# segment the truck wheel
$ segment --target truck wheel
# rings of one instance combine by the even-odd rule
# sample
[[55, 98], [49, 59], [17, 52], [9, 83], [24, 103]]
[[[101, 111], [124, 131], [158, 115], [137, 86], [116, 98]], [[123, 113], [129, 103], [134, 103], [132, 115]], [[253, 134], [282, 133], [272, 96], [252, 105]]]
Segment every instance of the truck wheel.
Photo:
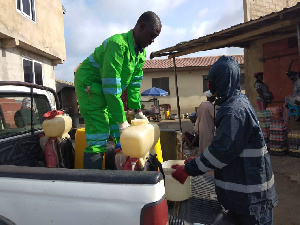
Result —
[[15, 223], [5, 217], [0, 215], [0, 224], [3, 225], [17, 225]]

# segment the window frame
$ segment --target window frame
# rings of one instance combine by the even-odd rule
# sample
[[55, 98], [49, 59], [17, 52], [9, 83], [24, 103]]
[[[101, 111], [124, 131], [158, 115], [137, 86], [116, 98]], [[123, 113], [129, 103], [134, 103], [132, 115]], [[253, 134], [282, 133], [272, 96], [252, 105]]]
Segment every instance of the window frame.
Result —
[[[23, 5], [23, 0], [16, 0], [16, 9], [18, 13], [19, 13], [28, 19], [35, 23], [36, 23], [36, 13], [35, 0], [28, 0], [30, 5], [30, 15], [28, 15], [28, 14], [24, 12]], [[20, 2], [20, 10], [18, 7], [18, 2]]]
[[44, 84], [43, 69], [43, 63], [39, 61], [35, 60], [32, 59], [24, 56], [22, 56], [22, 61], [23, 75], [23, 79], [25, 83], [27, 81], [25, 81], [24, 64], [24, 60], [31, 61], [32, 63], [32, 79], [33, 77], [32, 82], [33, 84], [37, 84], [36, 81], [35, 65], [36, 63], [41, 65], [41, 71], [42, 73], [41, 78], [42, 84], [38, 84], [38, 85], [42, 85]]
[[[3, 118], [0, 122], [1, 127], [0, 128], [0, 141], [9, 137], [13, 137], [18, 135], [31, 133], [32, 129], [32, 124], [28, 124], [24, 126], [19, 126], [18, 128], [16, 118], [22, 118], [19, 113], [18, 117], [14, 117], [19, 110], [20, 109], [9, 109], [9, 111], [5, 111], [4, 108], [1, 108]], [[34, 131], [42, 131], [43, 129], [42, 125], [45, 119], [43, 117], [44, 113], [48, 112], [52, 108], [48, 98], [45, 94], [34, 93], [33, 96], [34, 111], [30, 112], [35, 114], [36, 118], [35, 117], [36, 123], [33, 127]], [[3, 92], [0, 96], [1, 99], [19, 99], [30, 98], [31, 100], [31, 95], [28, 93], [22, 93], [6, 92], [8, 93]], [[8, 120], [9, 116], [8, 117], [7, 112], [14, 115], [13, 119]], [[15, 101], [14, 103], [21, 103], [21, 101]], [[28, 116], [27, 121], [28, 123]]]
[[[151, 83], [152, 82], [151, 86], [154, 87], [159, 88], [164, 90], [168, 92], [168, 95], [170, 95], [170, 78], [167, 76], [163, 77], [152, 77]], [[168, 84], [167, 83], [168, 89], [169, 90], [165, 90], [167, 88], [162, 87], [163, 79], [166, 79]], [[159, 80], [160, 85], [158, 86], [154, 86], [154, 80]]]

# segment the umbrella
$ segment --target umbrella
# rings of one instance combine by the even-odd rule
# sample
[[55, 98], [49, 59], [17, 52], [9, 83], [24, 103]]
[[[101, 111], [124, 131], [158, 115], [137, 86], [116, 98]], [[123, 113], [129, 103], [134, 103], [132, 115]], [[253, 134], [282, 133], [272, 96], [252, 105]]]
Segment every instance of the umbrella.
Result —
[[153, 87], [149, 89], [148, 89], [141, 93], [141, 96], [164, 96], [168, 95], [168, 92], [162, 89], [154, 87]]

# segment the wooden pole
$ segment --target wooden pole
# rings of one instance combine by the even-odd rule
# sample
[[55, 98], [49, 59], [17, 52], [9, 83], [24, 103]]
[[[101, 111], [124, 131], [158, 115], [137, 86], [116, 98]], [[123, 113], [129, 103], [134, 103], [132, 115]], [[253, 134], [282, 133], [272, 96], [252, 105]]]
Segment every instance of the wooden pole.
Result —
[[177, 103], [178, 114], [179, 122], [180, 130], [182, 133], [182, 127], [181, 123], [180, 110], [179, 98], [178, 89], [177, 71], [176, 63], [175, 58], [175, 56], [173, 56], [174, 71], [175, 73], [175, 85], [176, 89]]
[[297, 28], [297, 33], [298, 47], [298, 53], [300, 56], [300, 24], [298, 21]]

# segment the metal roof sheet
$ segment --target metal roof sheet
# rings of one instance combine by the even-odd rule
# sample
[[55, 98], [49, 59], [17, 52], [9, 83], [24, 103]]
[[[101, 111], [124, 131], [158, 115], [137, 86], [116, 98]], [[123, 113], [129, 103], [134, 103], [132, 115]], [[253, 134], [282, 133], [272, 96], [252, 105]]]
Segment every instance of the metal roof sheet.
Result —
[[179, 43], [172, 47], [170, 47], [157, 51], [151, 53], [150, 58], [158, 57], [163, 56], [169, 56], [169, 58], [185, 55], [199, 51], [203, 51], [208, 50], [226, 47], [241, 47], [243, 48], [249, 46], [250, 41], [254, 40], [259, 39], [264, 36], [272, 36], [280, 34], [293, 33], [298, 31], [296, 26], [299, 21], [300, 17], [300, 1], [295, 6], [288, 8], [282, 9], [284, 10], [278, 12], [274, 12], [268, 15], [259, 18], [255, 20], [248, 21], [217, 32], [188, 41]]
[[56, 92], [58, 92], [62, 90], [63, 88], [67, 87], [71, 88], [75, 88], [73, 83], [72, 82], [62, 81], [64, 80], [55, 79], [56, 83]]

